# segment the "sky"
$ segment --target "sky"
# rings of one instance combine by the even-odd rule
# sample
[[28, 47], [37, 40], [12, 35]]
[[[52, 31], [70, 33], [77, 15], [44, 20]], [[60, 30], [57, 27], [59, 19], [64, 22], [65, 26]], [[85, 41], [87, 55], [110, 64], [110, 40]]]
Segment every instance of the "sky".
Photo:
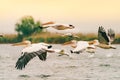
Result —
[[[71, 24], [75, 26], [75, 29], [71, 30], [66, 30], [62, 32], [73, 32], [92, 33], [97, 33], [98, 27], [101, 26], [105, 27], [105, 29], [111, 28], [115, 30], [116, 33], [120, 33], [120, 0], [0, 0], [0, 34], [3, 33], [15, 33], [15, 24], [24, 16], [32, 16], [36, 21], [39, 20], [44, 23], [44, 22], [53, 21], [59, 23]], [[57, 31], [53, 29], [47, 29], [50, 31]], [[61, 32], [60, 30], [59, 32]]]

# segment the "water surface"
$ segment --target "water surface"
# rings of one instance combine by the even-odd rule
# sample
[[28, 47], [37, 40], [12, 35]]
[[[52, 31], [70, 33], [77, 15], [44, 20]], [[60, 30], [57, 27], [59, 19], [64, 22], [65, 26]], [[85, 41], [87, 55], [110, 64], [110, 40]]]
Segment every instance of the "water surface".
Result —
[[[64, 55], [65, 56], [57, 56], [60, 54], [49, 53], [46, 61], [40, 61], [38, 57], [36, 57], [28, 63], [25, 69], [21, 70], [19, 70], [15, 69], [15, 64], [21, 53], [20, 51], [21, 51], [23, 47], [14, 47], [10, 45], [12, 44], [0, 44], [0, 80], [120, 80], [120, 58], [120, 45], [116, 45], [117, 47], [117, 49], [108, 49], [110, 50], [98, 48], [97, 47], [96, 52], [94, 57], [90, 57], [90, 54], [86, 52], [85, 52], [81, 54], [73, 54], [72, 53], [71, 58]], [[67, 46], [62, 46], [58, 44], [59, 45], [53, 45], [53, 48], [65, 49], [68, 53], [71, 48]]]

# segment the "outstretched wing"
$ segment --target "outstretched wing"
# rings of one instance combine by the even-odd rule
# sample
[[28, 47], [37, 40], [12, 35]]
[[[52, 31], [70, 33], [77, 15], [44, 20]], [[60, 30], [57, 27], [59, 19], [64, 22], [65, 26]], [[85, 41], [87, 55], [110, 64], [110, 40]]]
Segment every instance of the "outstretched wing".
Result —
[[22, 70], [24, 67], [25, 69], [25, 67], [30, 60], [37, 56], [38, 56], [40, 60], [45, 61], [47, 56], [47, 51], [43, 49], [36, 52], [33, 52], [29, 53], [25, 52], [18, 60], [16, 63], [16, 66], [14, 66], [18, 69]]
[[98, 30], [98, 38], [99, 42], [105, 44], [109, 44], [110, 41], [107, 34], [105, 30], [101, 25]]
[[113, 29], [112, 31], [111, 27], [109, 30], [108, 28], [108, 35], [110, 38], [110, 42], [113, 42], [115, 38], [115, 33]]

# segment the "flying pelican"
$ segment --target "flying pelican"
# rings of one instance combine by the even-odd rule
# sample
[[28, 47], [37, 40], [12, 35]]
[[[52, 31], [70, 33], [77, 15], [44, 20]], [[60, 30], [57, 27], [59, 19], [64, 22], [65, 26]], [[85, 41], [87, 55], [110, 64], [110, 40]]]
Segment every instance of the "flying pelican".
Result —
[[99, 45], [96, 45], [101, 48], [108, 49], [113, 48], [111, 49], [116, 49], [116, 47], [110, 44], [114, 41], [115, 37], [115, 33], [114, 30], [110, 29], [108, 29], [108, 33], [107, 34], [105, 30], [101, 25], [98, 30], [98, 37]]
[[72, 25], [70, 24], [63, 24], [51, 22], [46, 22], [48, 23], [44, 23], [43, 22], [42, 27], [39, 27], [43, 29], [46, 28], [51, 27], [58, 30], [63, 30], [76, 28]]
[[[116, 49], [116, 47], [110, 44], [114, 41], [115, 37], [115, 33], [114, 30], [110, 29], [112, 28], [108, 29], [108, 32], [106, 32], [104, 28], [101, 26], [100, 26], [98, 30], [98, 38], [99, 44], [97, 46], [104, 49]], [[107, 57], [112, 57], [113, 55], [114, 54], [110, 52], [110, 53], [105, 56]]]
[[14, 66], [18, 69], [22, 70], [24, 67], [25, 69], [25, 67], [30, 60], [35, 57], [38, 56], [40, 60], [45, 61], [47, 56], [47, 52], [53, 53], [57, 53], [61, 55], [65, 55], [70, 56], [66, 53], [65, 52], [64, 50], [53, 49], [49, 49], [53, 46], [52, 45], [45, 43], [41, 42], [43, 43], [39, 43], [31, 44], [31, 42], [27, 40], [19, 43], [12, 44], [14, 45], [11, 46], [16, 46], [25, 45], [25, 47], [21, 52], [22, 55], [19, 57], [16, 63], [16, 66]]
[[97, 48], [94, 46], [98, 44], [98, 41], [97, 40], [89, 41], [80, 41], [72, 40], [72, 41], [64, 43], [63, 45], [72, 45], [70, 46], [74, 48], [74, 50], [71, 50], [71, 53], [77, 53], [78, 54], [84, 51], [86, 51], [90, 53], [94, 53], [94, 49]]
[[45, 61], [47, 56], [47, 52], [51, 52], [52, 51], [48, 49], [52, 47], [52, 45], [44, 43], [39, 43], [31, 44], [31, 42], [29, 41], [24, 41], [22, 42], [13, 44], [12, 46], [26, 45], [24, 49], [22, 50], [21, 54], [22, 54], [18, 59], [16, 63], [16, 66], [14, 66], [18, 69], [22, 70], [24, 67], [25, 69], [25, 67], [30, 60], [35, 57], [38, 56], [40, 60]]

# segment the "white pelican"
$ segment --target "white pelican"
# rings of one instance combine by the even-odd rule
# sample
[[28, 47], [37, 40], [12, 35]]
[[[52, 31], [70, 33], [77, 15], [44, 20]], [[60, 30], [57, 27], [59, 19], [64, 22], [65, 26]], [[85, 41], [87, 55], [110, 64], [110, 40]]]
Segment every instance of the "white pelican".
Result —
[[44, 23], [43, 22], [42, 27], [39, 27], [43, 29], [46, 28], [51, 27], [55, 29], [60, 30], [73, 29], [75, 27], [73, 25], [69, 24], [63, 24], [51, 22], [46, 22], [48, 23]]
[[101, 26], [100, 28], [99, 26], [98, 33], [98, 37], [99, 45], [96, 45], [101, 48], [108, 49], [113, 48], [111, 49], [116, 49], [116, 47], [110, 44], [114, 41], [115, 37], [115, 33], [112, 29], [108, 29], [108, 33], [106, 33], [105, 29]]
[[[99, 45], [96, 45], [99, 47], [105, 49], [116, 49], [116, 47], [110, 44], [114, 41], [115, 37], [115, 33], [114, 30], [110, 29], [109, 28], [107, 34], [105, 30], [101, 25], [98, 30], [98, 35]], [[106, 57], [112, 57], [113, 56], [113, 52], [112, 54], [111, 52], [107, 54]]]
[[72, 52], [70, 53], [75, 53], [79, 54], [81, 52], [86, 51], [92, 53], [94, 53], [94, 49], [97, 48], [94, 46], [98, 44], [98, 41], [97, 40], [89, 41], [80, 41], [72, 40], [72, 41], [64, 43], [63, 45], [70, 45], [75, 49], [70, 51]]
[[27, 40], [19, 43], [16, 43], [11, 46], [14, 46], [25, 45], [25, 47], [22, 51], [21, 54], [22, 54], [19, 58], [16, 63], [16, 66], [14, 66], [18, 69], [21, 69], [21, 71], [24, 67], [25, 69], [25, 67], [30, 60], [35, 57], [38, 56], [40, 60], [45, 61], [47, 56], [47, 52], [53, 53], [57, 53], [61, 55], [65, 55], [70, 56], [66, 53], [65, 52], [64, 50], [54, 49], [49, 49], [53, 46], [52, 45], [45, 43], [39, 43], [31, 44], [31, 42]]
[[25, 67], [30, 60], [35, 57], [38, 56], [40, 60], [45, 61], [47, 56], [47, 52], [51, 52], [52, 51], [48, 49], [52, 47], [50, 44], [42, 43], [37, 43], [39, 44], [35, 43], [37, 44], [31, 44], [31, 42], [29, 41], [24, 41], [20, 43], [13, 44], [13, 46], [24, 45], [28, 45], [22, 50], [21, 54], [22, 52], [22, 54], [19, 58], [16, 63], [16, 66], [14, 66], [18, 69], [21, 69], [21, 71], [24, 67], [25, 69]]

